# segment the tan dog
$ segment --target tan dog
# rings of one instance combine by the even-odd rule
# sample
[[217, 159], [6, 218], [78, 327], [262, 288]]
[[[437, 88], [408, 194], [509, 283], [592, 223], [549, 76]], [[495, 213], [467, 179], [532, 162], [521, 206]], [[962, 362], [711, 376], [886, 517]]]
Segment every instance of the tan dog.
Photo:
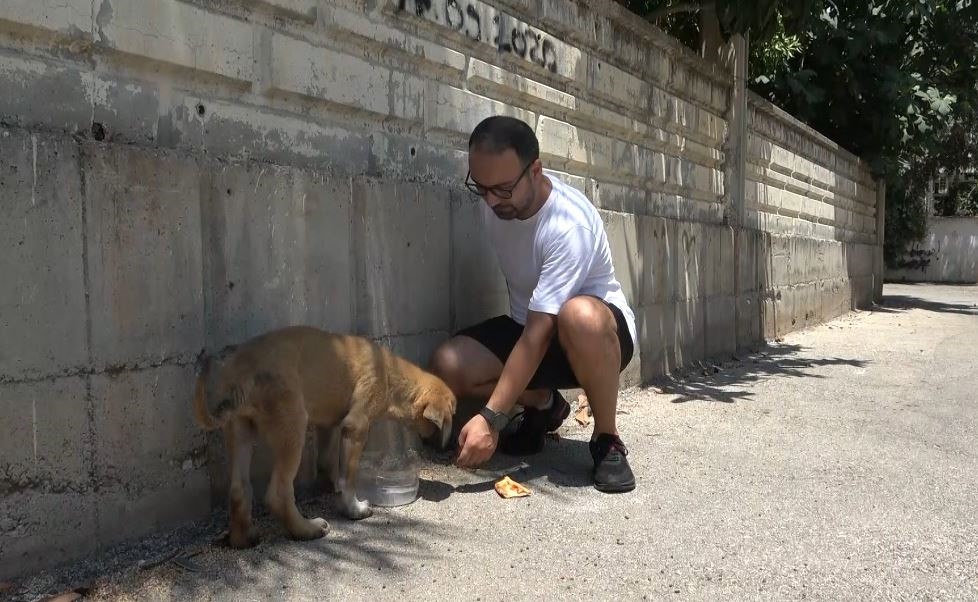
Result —
[[227, 447], [230, 479], [229, 496], [230, 545], [238, 549], [256, 544], [251, 525], [251, 491], [249, 470], [256, 433], [264, 438], [276, 459], [265, 499], [267, 505], [294, 539], [305, 540], [320, 538], [329, 530], [325, 519], [305, 519], [295, 506], [293, 483], [299, 468], [307, 424], [329, 428], [331, 456], [327, 464], [328, 477], [341, 496], [344, 513], [352, 519], [363, 519], [373, 514], [367, 503], [356, 499], [357, 467], [372, 421], [385, 415], [409, 424], [425, 439], [440, 434], [440, 447], [446, 447], [456, 406], [455, 397], [444, 381], [364, 338], [327, 333], [316, 328], [299, 326], [281, 329], [253, 338], [236, 349], [220, 371], [214, 397], [220, 401], [215, 417], [207, 410], [207, 366], [197, 377], [193, 402], [197, 420], [206, 431], [223, 427]]

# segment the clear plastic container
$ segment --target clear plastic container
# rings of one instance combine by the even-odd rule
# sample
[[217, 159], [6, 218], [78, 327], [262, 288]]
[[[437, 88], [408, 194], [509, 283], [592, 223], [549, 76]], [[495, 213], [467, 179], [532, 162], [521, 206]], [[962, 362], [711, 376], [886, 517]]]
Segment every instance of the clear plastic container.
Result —
[[421, 442], [416, 432], [400, 422], [389, 418], [374, 420], [362, 455], [358, 475], [357, 495], [359, 499], [367, 501], [373, 506], [392, 507], [410, 504], [418, 498]]

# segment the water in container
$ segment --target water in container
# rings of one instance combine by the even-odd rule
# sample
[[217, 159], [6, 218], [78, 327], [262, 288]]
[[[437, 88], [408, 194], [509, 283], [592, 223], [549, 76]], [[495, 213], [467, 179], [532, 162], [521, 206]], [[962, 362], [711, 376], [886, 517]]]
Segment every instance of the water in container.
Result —
[[419, 484], [421, 442], [416, 432], [405, 424], [391, 418], [382, 418], [374, 421], [361, 457], [358, 479], [357, 495], [359, 499], [364, 500], [375, 506], [391, 507], [409, 504], [417, 499]]

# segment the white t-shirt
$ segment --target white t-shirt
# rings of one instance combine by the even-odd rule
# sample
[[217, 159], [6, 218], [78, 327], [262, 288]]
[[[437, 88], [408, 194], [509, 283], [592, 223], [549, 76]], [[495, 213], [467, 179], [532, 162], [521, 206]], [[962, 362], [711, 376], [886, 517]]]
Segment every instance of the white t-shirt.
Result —
[[564, 303], [575, 296], [583, 294], [593, 295], [616, 306], [625, 317], [634, 347], [638, 347], [634, 315], [616, 278], [604, 225], [597, 210], [583, 193], [553, 177], [549, 177], [554, 188], [540, 210], [528, 220], [500, 220], [486, 203], [482, 203], [484, 223], [509, 289], [511, 318], [525, 326], [528, 310], [556, 315]]

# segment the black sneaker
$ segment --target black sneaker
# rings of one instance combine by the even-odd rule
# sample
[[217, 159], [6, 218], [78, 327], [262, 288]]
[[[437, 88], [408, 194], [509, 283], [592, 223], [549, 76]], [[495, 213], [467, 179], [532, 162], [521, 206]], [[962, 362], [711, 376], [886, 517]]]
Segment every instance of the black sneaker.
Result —
[[553, 390], [553, 402], [550, 408], [543, 410], [532, 408], [526, 408], [519, 419], [519, 423], [511, 433], [503, 433], [500, 438], [499, 451], [511, 456], [520, 456], [536, 454], [543, 450], [546, 434], [557, 430], [570, 414], [571, 408], [567, 401], [562, 397], [558, 391]]
[[590, 451], [595, 465], [593, 475], [594, 485], [597, 490], [607, 493], [618, 493], [630, 491], [635, 488], [635, 479], [626, 458], [628, 453], [626, 447], [618, 436], [607, 434], [600, 434], [596, 439], [590, 442]]

